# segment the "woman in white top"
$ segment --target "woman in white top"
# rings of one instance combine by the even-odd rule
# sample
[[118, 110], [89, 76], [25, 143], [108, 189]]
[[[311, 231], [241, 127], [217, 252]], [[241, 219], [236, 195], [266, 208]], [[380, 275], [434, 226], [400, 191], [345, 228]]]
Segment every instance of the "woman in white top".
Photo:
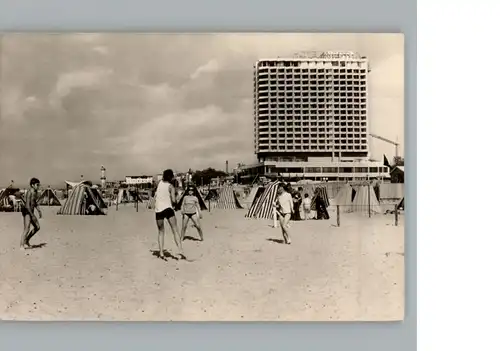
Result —
[[172, 169], [168, 169], [163, 172], [163, 179], [159, 183], [155, 195], [155, 212], [156, 222], [158, 229], [159, 257], [165, 260], [164, 251], [164, 234], [165, 236], [164, 220], [167, 220], [173, 233], [175, 242], [178, 248], [179, 253], [179, 258], [184, 259], [186, 258], [183, 252], [182, 243], [177, 226], [177, 223], [174, 209], [176, 202], [176, 192], [173, 184], [174, 176]]

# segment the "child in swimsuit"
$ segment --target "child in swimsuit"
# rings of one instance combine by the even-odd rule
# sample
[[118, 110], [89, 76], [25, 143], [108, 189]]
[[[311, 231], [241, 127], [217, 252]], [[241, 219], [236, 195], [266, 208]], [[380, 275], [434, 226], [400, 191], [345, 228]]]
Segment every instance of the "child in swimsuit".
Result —
[[183, 240], [186, 232], [188, 223], [191, 220], [198, 231], [200, 239], [200, 241], [203, 241], [203, 234], [200, 220], [202, 217], [201, 210], [198, 198], [194, 194], [194, 190], [191, 186], [187, 190], [187, 194], [184, 198], [182, 204], [182, 210], [183, 220], [181, 234], [181, 240]]

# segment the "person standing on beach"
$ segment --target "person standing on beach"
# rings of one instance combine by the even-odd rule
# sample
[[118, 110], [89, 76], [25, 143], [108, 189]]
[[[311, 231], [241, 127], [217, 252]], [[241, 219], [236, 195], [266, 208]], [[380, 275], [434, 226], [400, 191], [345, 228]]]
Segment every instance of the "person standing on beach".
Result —
[[194, 194], [194, 190], [192, 186], [188, 186], [187, 193], [182, 202], [182, 221], [181, 240], [184, 240], [185, 235], [190, 219], [198, 231], [200, 239], [200, 241], [203, 241], [203, 234], [200, 220], [202, 217], [201, 209], [198, 198]]
[[303, 205], [304, 210], [304, 214], [305, 220], [309, 220], [310, 219], [311, 209], [311, 199], [309, 198], [309, 194], [306, 193], [304, 196]]
[[177, 199], [176, 194], [176, 190], [173, 184], [174, 180], [174, 175], [172, 169], [168, 169], [163, 172], [162, 182], [161, 180], [157, 187], [155, 195], [155, 214], [158, 231], [159, 257], [165, 260], [164, 251], [164, 241], [165, 231], [164, 220], [167, 220], [173, 233], [174, 239], [178, 249], [178, 254], [179, 258], [184, 259], [186, 258], [183, 251], [181, 238], [180, 238], [174, 209]]
[[[23, 233], [21, 238], [20, 247], [21, 250], [33, 248], [29, 243], [32, 238], [40, 229], [40, 225], [38, 220], [35, 215], [35, 208], [38, 213], [40, 218], [42, 218], [42, 213], [37, 203], [38, 197], [38, 190], [40, 186], [40, 181], [36, 178], [32, 178], [30, 181], [30, 188], [26, 192], [23, 199], [21, 197], [21, 213], [23, 217], [24, 227]], [[30, 232], [30, 226], [33, 226], [33, 228]]]
[[276, 207], [283, 236], [285, 244], [291, 244], [289, 233], [289, 222], [293, 213], [294, 209], [294, 203], [291, 195], [289, 192], [285, 191], [285, 187], [283, 183], [281, 183], [278, 188], [278, 197], [276, 203]]
[[300, 191], [301, 190], [297, 191], [292, 188], [291, 190], [291, 194], [293, 199], [294, 205], [294, 212], [292, 216], [292, 220], [296, 221], [300, 221], [301, 219], [300, 210], [302, 203], [302, 197]]
[[320, 190], [318, 187], [315, 192], [315, 196], [316, 200], [315, 199], [316, 215], [316, 219], [319, 220], [326, 220], [330, 219], [326, 205], [326, 204], [321, 195]]

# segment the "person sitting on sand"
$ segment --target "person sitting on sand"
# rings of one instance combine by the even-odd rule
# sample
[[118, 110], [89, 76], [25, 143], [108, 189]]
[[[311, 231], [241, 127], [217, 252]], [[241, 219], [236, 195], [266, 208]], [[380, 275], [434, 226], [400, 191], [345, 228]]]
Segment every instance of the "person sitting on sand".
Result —
[[285, 187], [282, 182], [278, 187], [278, 197], [276, 203], [276, 210], [278, 215], [281, 228], [285, 244], [291, 244], [289, 233], [289, 222], [294, 211], [294, 205], [292, 197], [290, 193], [285, 191]]
[[[32, 248], [30, 241], [35, 234], [41, 229], [39, 222], [34, 213], [35, 209], [37, 210], [40, 218], [42, 218], [42, 213], [37, 203], [38, 194], [38, 190], [40, 186], [40, 181], [36, 178], [32, 178], [30, 181], [30, 188], [26, 192], [21, 202], [21, 213], [23, 217], [24, 224], [24, 228], [23, 233], [21, 238], [20, 247], [21, 250], [28, 249]], [[30, 227], [32, 224], [33, 228], [30, 232]]]
[[200, 220], [202, 217], [201, 209], [198, 198], [194, 194], [194, 189], [188, 186], [187, 193], [182, 202], [182, 221], [181, 240], [184, 240], [185, 235], [190, 219], [198, 231], [200, 239], [200, 241], [203, 241], [203, 234]]
[[173, 184], [174, 180], [174, 175], [172, 169], [168, 169], [163, 172], [162, 182], [161, 180], [157, 187], [155, 195], [155, 215], [158, 232], [159, 256], [160, 258], [165, 259], [164, 252], [164, 238], [165, 234], [164, 221], [166, 219], [170, 226], [173, 233], [174, 239], [178, 249], [178, 254], [179, 258], [184, 259], [186, 258], [183, 252], [182, 243], [178, 230], [177, 222], [174, 209], [176, 204], [177, 197], [176, 196], [176, 190]]
[[8, 202], [11, 207], [12, 205], [12, 208], [15, 208], [16, 203], [17, 199], [16, 201], [16, 196], [14, 195], [9, 195], [8, 198]]
[[94, 204], [90, 204], [87, 209], [86, 213], [89, 215], [96, 215], [97, 213], [97, 208]]
[[306, 193], [304, 196], [303, 204], [304, 214], [305, 220], [306, 220], [310, 219], [311, 207], [311, 199], [309, 198], [309, 194]]

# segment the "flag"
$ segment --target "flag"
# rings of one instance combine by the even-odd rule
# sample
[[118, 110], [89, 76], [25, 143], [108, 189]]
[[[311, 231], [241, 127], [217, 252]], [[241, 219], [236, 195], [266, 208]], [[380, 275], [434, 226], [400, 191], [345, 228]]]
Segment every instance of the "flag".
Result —
[[384, 153], [384, 166], [389, 167], [387, 168], [391, 169], [391, 166], [386, 156], [385, 155]]

